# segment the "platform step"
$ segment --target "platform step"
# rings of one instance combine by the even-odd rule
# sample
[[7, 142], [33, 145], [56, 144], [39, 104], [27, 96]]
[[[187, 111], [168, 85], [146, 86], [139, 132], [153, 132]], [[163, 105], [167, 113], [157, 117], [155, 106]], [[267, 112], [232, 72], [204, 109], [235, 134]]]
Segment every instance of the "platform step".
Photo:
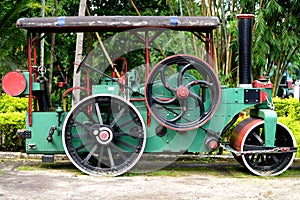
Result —
[[53, 163], [54, 161], [54, 155], [42, 155], [42, 162], [45, 163]]

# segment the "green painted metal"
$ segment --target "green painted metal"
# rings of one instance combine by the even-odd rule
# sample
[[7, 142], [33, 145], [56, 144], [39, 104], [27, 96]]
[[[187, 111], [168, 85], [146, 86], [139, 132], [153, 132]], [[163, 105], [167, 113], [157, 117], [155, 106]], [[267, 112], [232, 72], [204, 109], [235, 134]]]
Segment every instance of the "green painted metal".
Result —
[[[30, 154], [60, 154], [64, 153], [64, 149], [62, 144], [61, 133], [62, 132], [56, 131], [54, 133], [52, 142], [49, 142], [47, 139], [50, 129], [53, 126], [57, 126], [58, 124], [58, 113], [54, 112], [34, 112], [33, 111], [32, 116], [33, 123], [31, 127], [29, 126], [28, 125], [26, 129], [31, 131], [31, 138], [26, 139], [26, 152]], [[67, 113], [62, 113], [62, 117], [63, 119], [66, 114]]]
[[112, 94], [119, 95], [119, 87], [117, 83], [113, 82], [110, 81], [100, 85], [93, 85], [92, 88], [92, 94]]
[[258, 110], [251, 110], [251, 114], [252, 116], [256, 116], [261, 118], [264, 119], [265, 140], [265, 146], [272, 147], [276, 146], [275, 145], [276, 126], [277, 122], [277, 114], [274, 110], [266, 109], [260, 109]]
[[[154, 118], [150, 118], [151, 122], [149, 126], [146, 126], [147, 134], [147, 142], [145, 152], [208, 152], [208, 150], [204, 144], [207, 135], [205, 130], [213, 131], [219, 135], [225, 126], [236, 114], [245, 109], [253, 106], [253, 104], [244, 104], [244, 100], [243, 96], [244, 90], [243, 88], [223, 88], [221, 98], [220, 104], [215, 114], [203, 127], [185, 132], [178, 132], [175, 130], [167, 129], [167, 134], [161, 137], [156, 135], [155, 130], [160, 124]], [[48, 135], [50, 128], [58, 125], [58, 112], [33, 112], [33, 126], [26, 128], [32, 132], [32, 138], [26, 140], [26, 149], [27, 153], [38, 153], [49, 154], [64, 153], [61, 138], [60, 127], [58, 127], [53, 136], [53, 141], [49, 143], [46, 139]], [[260, 117], [266, 119], [266, 130], [270, 131], [271, 133], [266, 134], [267, 139], [266, 140], [268, 145], [272, 145], [272, 139], [274, 145], [274, 136], [272, 127], [277, 118], [274, 118], [274, 111], [268, 110], [257, 110]], [[132, 102], [137, 108], [139, 110], [145, 121], [147, 121], [147, 109], [144, 101]], [[95, 88], [93, 92], [106, 91], [108, 94], [107, 85], [103, 87], [92, 87]], [[66, 114], [67, 113], [62, 113], [62, 119]], [[31, 148], [34, 144], [36, 148]], [[109, 90], [113, 92], [116, 90]]]
[[[26, 80], [26, 88], [22, 95], [28, 95], [29, 93], [29, 72], [22, 72]], [[37, 91], [44, 90], [43, 85], [37, 82], [33, 81], [32, 84], [32, 91]], [[34, 80], [34, 75], [32, 75], [32, 80]]]
[[[268, 106], [267, 104], [255, 107], [255, 104], [245, 103], [244, 96], [245, 88], [232, 88], [222, 87], [220, 103], [215, 114], [211, 118], [208, 122], [198, 129], [191, 130], [184, 132], [180, 132], [171, 129], [167, 129], [167, 133], [162, 136], [158, 136], [154, 130], [161, 125], [154, 118], [150, 117], [151, 123], [146, 127], [147, 135], [145, 152], [209, 152], [204, 143], [207, 136], [206, 131], [211, 131], [219, 136], [224, 128], [236, 114], [248, 108], [252, 108], [251, 114], [265, 119], [266, 141], [266, 146], [274, 146], [275, 130], [275, 126], [277, 119], [276, 112], [269, 109], [259, 109]], [[54, 112], [32, 112], [33, 126], [27, 126], [27, 130], [31, 130], [32, 137], [26, 140], [26, 149], [27, 153], [36, 153], [51, 154], [64, 153], [64, 150], [61, 139], [61, 132], [66, 114], [59, 108]], [[119, 95], [120, 88], [117, 83], [110, 80], [105, 80], [101, 84], [92, 86], [92, 94], [112, 94]], [[128, 84], [135, 87], [134, 91], [127, 90], [127, 96], [134, 98], [141, 98], [135, 91], [143, 93], [144, 85], [138, 85], [134, 82], [135, 78], [135, 73], [129, 73], [130, 78]], [[137, 107], [145, 122], [147, 122], [148, 111], [144, 101], [133, 101], [132, 103]], [[173, 95], [164, 86], [158, 83], [157, 85], [154, 85], [156, 94], [164, 98]], [[192, 119], [198, 108], [193, 103], [189, 103], [189, 108], [193, 108], [189, 112]], [[49, 133], [50, 128], [54, 126], [56, 129], [51, 142], [46, 139]], [[168, 82], [176, 84], [177, 79], [177, 74], [170, 75]], [[195, 77], [191, 75], [186, 75], [186, 83], [195, 80]], [[204, 104], [207, 108], [209, 101], [209, 92], [205, 96]], [[192, 89], [195, 94], [199, 93], [200, 88], [194, 86]], [[35, 90], [41, 89], [38, 83], [33, 84]], [[269, 90], [257, 88], [269, 94]], [[28, 74], [24, 73], [27, 81], [29, 79]], [[172, 114], [167, 112], [164, 115]], [[82, 151], [86, 151], [84, 148]]]

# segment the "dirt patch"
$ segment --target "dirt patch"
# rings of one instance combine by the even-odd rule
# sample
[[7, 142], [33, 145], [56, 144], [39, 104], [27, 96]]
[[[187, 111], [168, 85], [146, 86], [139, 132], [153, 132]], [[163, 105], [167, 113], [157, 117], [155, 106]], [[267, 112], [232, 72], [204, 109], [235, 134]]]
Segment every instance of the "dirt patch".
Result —
[[242, 167], [238, 163], [231, 159], [223, 159], [217, 158], [213, 160], [199, 160], [193, 161], [184, 159], [176, 162], [165, 168], [144, 174], [131, 172], [119, 177], [95, 177], [82, 174], [68, 161], [62, 161], [52, 164], [41, 164], [39, 160], [2, 159], [0, 163], [0, 199], [110, 199], [299, 199], [300, 191], [300, 162], [295, 162], [292, 168], [281, 176], [264, 178], [251, 175]]

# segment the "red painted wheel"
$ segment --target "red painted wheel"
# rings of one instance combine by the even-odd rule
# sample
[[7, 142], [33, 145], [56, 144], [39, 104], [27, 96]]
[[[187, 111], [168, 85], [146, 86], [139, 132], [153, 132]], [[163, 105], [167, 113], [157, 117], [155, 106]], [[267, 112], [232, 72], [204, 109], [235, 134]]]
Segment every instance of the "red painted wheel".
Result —
[[[237, 161], [243, 165], [252, 173], [256, 175], [263, 176], [273, 176], [278, 175], [282, 173], [287, 170], [292, 163], [294, 159], [296, 152], [285, 152], [283, 153], [258, 153], [239, 155], [241, 156], [234, 155]], [[230, 143], [232, 147], [238, 151], [242, 152], [246, 151], [255, 147], [257, 148], [265, 146], [264, 123], [262, 119], [251, 118], [247, 118], [247, 119], [238, 124], [234, 130], [231, 139]], [[292, 148], [297, 146], [294, 138], [290, 130], [285, 126], [278, 122], [276, 128], [275, 143], [275, 147], [288, 147]]]
[[218, 107], [220, 100], [220, 86], [218, 78], [212, 69], [208, 64], [196, 57], [188, 55], [174, 55], [163, 60], [155, 66], [148, 78], [145, 89], [146, 104], [152, 116], [162, 125], [173, 130], [184, 131], [195, 129], [203, 125], [211, 119]]
[[22, 94], [25, 91], [26, 87], [26, 80], [24, 76], [21, 72], [14, 71], [10, 71], [12, 72], [9, 72], [3, 77], [2, 82], [2, 87], [5, 93], [6, 93], [12, 96], [18, 96]]

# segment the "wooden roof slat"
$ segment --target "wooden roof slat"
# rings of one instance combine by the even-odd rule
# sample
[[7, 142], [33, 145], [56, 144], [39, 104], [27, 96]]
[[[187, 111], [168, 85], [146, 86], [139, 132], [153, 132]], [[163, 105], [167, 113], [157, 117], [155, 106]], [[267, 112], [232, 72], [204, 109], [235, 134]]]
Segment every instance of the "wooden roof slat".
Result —
[[217, 17], [189, 16], [179, 16], [181, 17], [173, 16], [82, 16], [84, 17], [72, 16], [65, 17], [55, 17], [21, 18], [16, 22], [17, 28], [21, 28], [26, 29], [33, 32], [93, 32], [97, 31], [101, 32], [106, 31], [122, 31], [137, 28], [167, 28], [176, 30], [195, 31], [210, 31], [214, 29], [219, 26], [219, 20]]

